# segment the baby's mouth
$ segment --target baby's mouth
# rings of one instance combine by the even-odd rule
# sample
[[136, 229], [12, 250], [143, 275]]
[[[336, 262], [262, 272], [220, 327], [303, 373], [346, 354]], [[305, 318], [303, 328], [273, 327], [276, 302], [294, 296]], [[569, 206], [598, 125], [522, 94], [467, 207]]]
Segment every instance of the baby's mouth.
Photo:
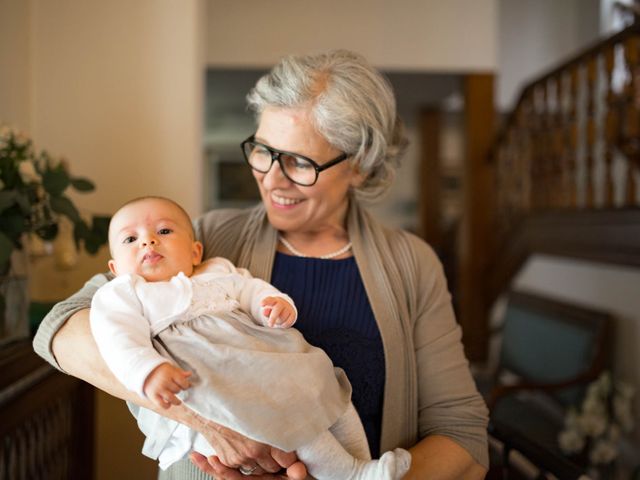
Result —
[[145, 264], [154, 264], [158, 262], [159, 260], [163, 258], [160, 254], [154, 251], [150, 251], [143, 256], [142, 263]]

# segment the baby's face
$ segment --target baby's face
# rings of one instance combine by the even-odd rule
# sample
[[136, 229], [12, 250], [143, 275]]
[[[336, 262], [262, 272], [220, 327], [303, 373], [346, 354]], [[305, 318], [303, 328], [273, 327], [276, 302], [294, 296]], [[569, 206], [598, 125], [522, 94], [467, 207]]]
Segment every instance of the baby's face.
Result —
[[109, 262], [109, 268], [116, 275], [134, 273], [143, 277], [148, 281], [165, 281], [181, 272], [188, 276], [192, 274], [194, 266], [200, 263], [202, 255], [202, 244], [194, 240], [189, 219], [174, 205], [164, 200], [149, 198], [127, 205], [116, 213], [110, 222], [109, 237], [112, 258]]

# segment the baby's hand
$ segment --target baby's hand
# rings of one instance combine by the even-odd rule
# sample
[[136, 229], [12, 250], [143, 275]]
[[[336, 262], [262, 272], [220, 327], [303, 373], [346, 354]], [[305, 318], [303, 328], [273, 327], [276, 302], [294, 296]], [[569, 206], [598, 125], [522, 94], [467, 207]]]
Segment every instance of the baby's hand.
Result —
[[269, 296], [264, 298], [261, 303], [263, 310], [263, 315], [268, 318], [268, 326], [278, 328], [289, 328], [295, 323], [296, 317], [296, 313], [294, 308], [285, 298]]
[[143, 388], [144, 393], [153, 403], [162, 408], [166, 409], [173, 405], [178, 405], [182, 402], [175, 394], [190, 387], [190, 383], [188, 379], [193, 373], [183, 370], [167, 362], [160, 365], [153, 370], [146, 378]]

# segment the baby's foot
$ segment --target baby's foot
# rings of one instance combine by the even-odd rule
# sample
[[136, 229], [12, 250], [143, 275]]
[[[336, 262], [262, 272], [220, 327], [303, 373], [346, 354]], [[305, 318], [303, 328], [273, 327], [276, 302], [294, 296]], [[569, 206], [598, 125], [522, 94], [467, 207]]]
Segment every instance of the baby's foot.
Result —
[[394, 450], [384, 453], [379, 460], [368, 461], [361, 464], [358, 473], [354, 478], [358, 480], [400, 480], [409, 470], [411, 462], [411, 454], [406, 450], [398, 448]]

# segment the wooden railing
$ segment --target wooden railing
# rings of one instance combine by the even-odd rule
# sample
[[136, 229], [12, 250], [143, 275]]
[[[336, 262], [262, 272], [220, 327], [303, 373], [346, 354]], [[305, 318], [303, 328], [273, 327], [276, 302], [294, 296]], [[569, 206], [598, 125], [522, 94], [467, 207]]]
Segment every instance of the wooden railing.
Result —
[[592, 46], [528, 84], [522, 91], [514, 111], [508, 116], [493, 148], [491, 158], [496, 179], [494, 229], [498, 268], [492, 286], [492, 295], [500, 292], [525, 257], [532, 252], [554, 253], [625, 264], [640, 265], [640, 24], [635, 23], [623, 31]]

